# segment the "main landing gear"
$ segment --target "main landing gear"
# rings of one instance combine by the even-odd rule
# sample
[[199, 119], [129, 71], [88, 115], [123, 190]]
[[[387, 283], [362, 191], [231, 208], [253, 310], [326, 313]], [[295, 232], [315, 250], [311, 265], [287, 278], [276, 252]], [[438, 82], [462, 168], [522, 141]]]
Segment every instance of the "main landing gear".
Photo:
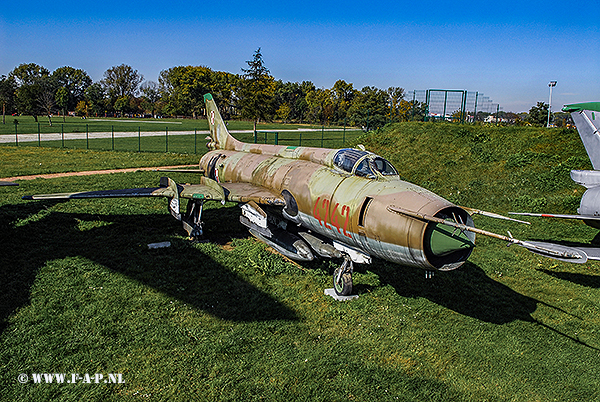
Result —
[[342, 264], [334, 271], [333, 278], [333, 283], [334, 289], [336, 294], [340, 296], [346, 296], [351, 294], [353, 285], [352, 280], [352, 274], [354, 269], [353, 262], [347, 254], [343, 255], [344, 260]]

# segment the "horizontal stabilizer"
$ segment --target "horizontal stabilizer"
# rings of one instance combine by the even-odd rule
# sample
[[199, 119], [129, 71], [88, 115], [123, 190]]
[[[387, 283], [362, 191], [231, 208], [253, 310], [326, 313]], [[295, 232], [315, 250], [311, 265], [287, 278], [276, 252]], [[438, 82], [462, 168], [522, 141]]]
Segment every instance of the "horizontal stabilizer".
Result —
[[[527, 249], [527, 250], [536, 254], [562, 261], [573, 263], [586, 263], [588, 259], [588, 254], [583, 249], [555, 244], [546, 242], [522, 241], [514, 244], [516, 244]], [[599, 253], [599, 259], [600, 257], [600, 249], [598, 249]]]

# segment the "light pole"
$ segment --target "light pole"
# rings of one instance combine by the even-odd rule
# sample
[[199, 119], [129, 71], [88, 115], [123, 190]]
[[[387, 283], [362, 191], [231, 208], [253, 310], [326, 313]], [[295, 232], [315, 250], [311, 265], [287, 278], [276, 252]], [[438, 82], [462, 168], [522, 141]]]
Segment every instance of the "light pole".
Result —
[[551, 108], [552, 90], [552, 89], [555, 85], [556, 87], [557, 81], [550, 81], [548, 85], [550, 87], [549, 100], [548, 114], [547, 121], [547, 127], [549, 127], [550, 121]]

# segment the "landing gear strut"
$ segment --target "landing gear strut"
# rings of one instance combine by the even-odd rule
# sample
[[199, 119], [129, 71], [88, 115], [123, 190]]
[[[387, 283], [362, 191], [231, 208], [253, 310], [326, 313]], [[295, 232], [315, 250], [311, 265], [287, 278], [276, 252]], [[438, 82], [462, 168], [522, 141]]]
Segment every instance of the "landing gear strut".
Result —
[[188, 200], [187, 210], [185, 214], [181, 220], [184, 228], [188, 233], [191, 239], [196, 240], [196, 241], [202, 239], [203, 233], [203, 224], [201, 218], [203, 207], [204, 201]]
[[352, 286], [353, 261], [346, 255], [344, 255], [344, 262], [334, 271], [333, 278], [333, 283], [334, 289], [336, 294], [340, 296], [346, 296], [351, 294], [353, 285]]

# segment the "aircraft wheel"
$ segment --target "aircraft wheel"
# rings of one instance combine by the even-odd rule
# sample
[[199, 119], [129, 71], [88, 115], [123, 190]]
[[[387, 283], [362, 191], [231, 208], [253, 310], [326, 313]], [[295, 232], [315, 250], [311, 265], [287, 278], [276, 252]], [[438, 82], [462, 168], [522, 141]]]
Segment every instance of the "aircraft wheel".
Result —
[[346, 296], [351, 294], [353, 285], [352, 284], [352, 272], [349, 268], [346, 260], [341, 266], [336, 269], [333, 275], [333, 283], [334, 289], [337, 295], [342, 296]]

